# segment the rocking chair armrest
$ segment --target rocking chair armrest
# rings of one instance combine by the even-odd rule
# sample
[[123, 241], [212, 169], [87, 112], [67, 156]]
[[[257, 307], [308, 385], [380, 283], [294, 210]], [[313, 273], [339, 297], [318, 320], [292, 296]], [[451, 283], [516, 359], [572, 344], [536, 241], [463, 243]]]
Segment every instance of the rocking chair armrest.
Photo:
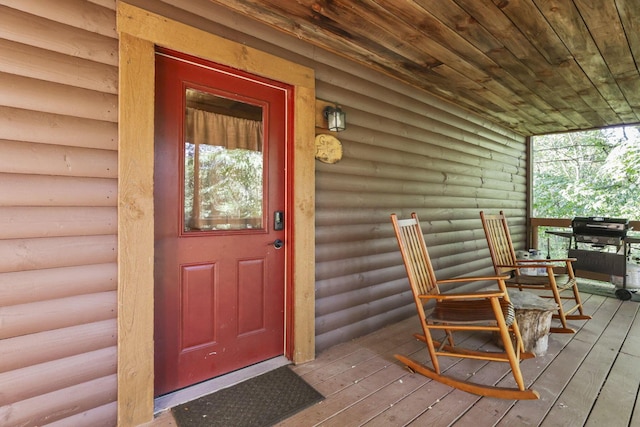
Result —
[[564, 259], [555, 259], [543, 260], [546, 262], [563, 262], [567, 263], [576, 262], [577, 260], [577, 258], [566, 258]]
[[520, 270], [526, 269], [539, 268], [543, 268], [552, 267], [554, 266], [549, 263], [536, 263], [538, 264], [527, 263], [526, 265], [524, 263], [520, 264], [513, 265], [507, 264], [502, 264], [496, 265], [496, 268], [504, 268]]
[[575, 258], [566, 258], [564, 259], [517, 259], [516, 262], [518, 263], [527, 264], [527, 267], [531, 267], [529, 264], [537, 263], [538, 264], [556, 263], [565, 262], [574, 262], [578, 260]]
[[499, 276], [480, 276], [470, 277], [472, 276], [464, 277], [460, 277], [447, 279], [437, 280], [438, 285], [451, 283], [472, 282], [479, 281], [496, 280], [500, 279], [505, 280], [509, 278], [509, 275], [501, 275]]
[[529, 263], [523, 266], [524, 265], [518, 265], [517, 268], [520, 269], [546, 268], [549, 268], [560, 267], [550, 262], [546, 263]]
[[506, 293], [505, 291], [495, 290], [487, 290], [489, 291], [484, 291], [468, 293], [457, 293], [435, 294], [422, 294], [417, 296], [421, 299], [427, 300], [434, 299], [441, 300], [462, 299], [466, 299], [475, 298], [479, 299], [496, 298], [504, 297]]

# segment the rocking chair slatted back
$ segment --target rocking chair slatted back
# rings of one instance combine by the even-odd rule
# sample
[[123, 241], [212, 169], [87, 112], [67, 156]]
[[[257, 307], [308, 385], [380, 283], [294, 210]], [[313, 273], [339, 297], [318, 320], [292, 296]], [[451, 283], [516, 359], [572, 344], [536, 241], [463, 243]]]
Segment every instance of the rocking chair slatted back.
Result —
[[397, 225], [398, 229], [397, 234], [400, 245], [401, 254], [406, 261], [406, 268], [409, 269], [409, 275], [410, 284], [414, 290], [418, 295], [440, 294], [436, 281], [426, 245], [422, 237], [422, 231], [418, 222], [413, 219], [397, 219]]
[[494, 266], [496, 274], [512, 273], [519, 274], [519, 271], [513, 267], [516, 263], [516, 255], [511, 242], [511, 238], [509, 230], [506, 226], [506, 220], [502, 212], [497, 215], [485, 215], [481, 213], [484, 216], [483, 223], [487, 240], [491, 241], [489, 247], [490, 253]]

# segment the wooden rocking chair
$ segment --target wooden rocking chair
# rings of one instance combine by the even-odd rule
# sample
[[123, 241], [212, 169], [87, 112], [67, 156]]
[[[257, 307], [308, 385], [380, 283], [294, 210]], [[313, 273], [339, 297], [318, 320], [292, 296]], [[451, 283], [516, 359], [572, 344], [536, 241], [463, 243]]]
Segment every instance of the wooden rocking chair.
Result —
[[[395, 357], [413, 371], [432, 379], [455, 388], [478, 395], [507, 399], [539, 399], [538, 393], [525, 387], [519, 364], [519, 360], [534, 357], [533, 353], [525, 353], [520, 333], [516, 322], [514, 309], [509, 300], [503, 277], [467, 277], [437, 281], [428, 253], [417, 215], [413, 213], [411, 219], [398, 219], [395, 213], [391, 218], [405, 266], [423, 332], [414, 336], [426, 344], [430, 356], [432, 368], [405, 356], [396, 354]], [[518, 388], [508, 388], [485, 385], [447, 376], [441, 371], [438, 356], [446, 356], [505, 362], [509, 363]], [[453, 339], [453, 331], [497, 331], [503, 344], [504, 352], [492, 352], [467, 349], [456, 346]], [[452, 293], [440, 294], [439, 285], [488, 280], [496, 280], [500, 289], [469, 293]], [[446, 332], [446, 338], [441, 342], [435, 341], [431, 334], [432, 329]], [[432, 311], [425, 311], [426, 303], [433, 303]]]
[[[517, 288], [521, 291], [525, 289], [533, 289], [550, 291], [540, 293], [540, 297], [553, 298], [558, 306], [558, 310], [552, 317], [560, 320], [562, 327], [551, 327], [549, 332], [562, 333], [575, 333], [574, 329], [568, 327], [567, 320], [589, 320], [591, 316], [584, 314], [583, 308], [572, 264], [575, 258], [542, 260], [538, 259], [517, 259], [513, 246], [506, 218], [502, 211], [497, 215], [486, 215], [481, 210], [480, 215], [492, 260], [496, 274], [509, 274], [510, 278], [505, 281], [507, 287]], [[546, 274], [541, 276], [523, 275], [520, 270], [533, 268], [546, 268]], [[553, 266], [560, 264], [564, 264], [567, 273], [562, 275], [554, 274]], [[567, 309], [563, 305], [563, 300], [572, 300], [573, 306]], [[572, 291], [569, 297], [561, 294], [566, 291]], [[571, 314], [577, 311], [579, 314]]]

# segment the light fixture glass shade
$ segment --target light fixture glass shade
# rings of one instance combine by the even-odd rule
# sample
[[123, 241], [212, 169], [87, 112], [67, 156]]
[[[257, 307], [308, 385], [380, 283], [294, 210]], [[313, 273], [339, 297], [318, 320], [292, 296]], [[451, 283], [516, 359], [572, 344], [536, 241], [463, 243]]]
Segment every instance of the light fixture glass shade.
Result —
[[327, 119], [328, 126], [327, 126], [330, 131], [338, 132], [346, 130], [346, 113], [339, 108], [341, 107], [325, 107], [324, 114]]

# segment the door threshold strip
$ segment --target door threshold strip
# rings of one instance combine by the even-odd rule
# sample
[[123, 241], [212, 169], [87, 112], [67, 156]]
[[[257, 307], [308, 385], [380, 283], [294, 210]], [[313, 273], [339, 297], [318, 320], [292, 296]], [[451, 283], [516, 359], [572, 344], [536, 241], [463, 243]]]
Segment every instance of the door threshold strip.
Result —
[[249, 379], [291, 363], [285, 356], [279, 356], [215, 378], [194, 385], [156, 398], [154, 401], [154, 414], [156, 415], [175, 406], [191, 401], [203, 396], [234, 385], [243, 381]]

